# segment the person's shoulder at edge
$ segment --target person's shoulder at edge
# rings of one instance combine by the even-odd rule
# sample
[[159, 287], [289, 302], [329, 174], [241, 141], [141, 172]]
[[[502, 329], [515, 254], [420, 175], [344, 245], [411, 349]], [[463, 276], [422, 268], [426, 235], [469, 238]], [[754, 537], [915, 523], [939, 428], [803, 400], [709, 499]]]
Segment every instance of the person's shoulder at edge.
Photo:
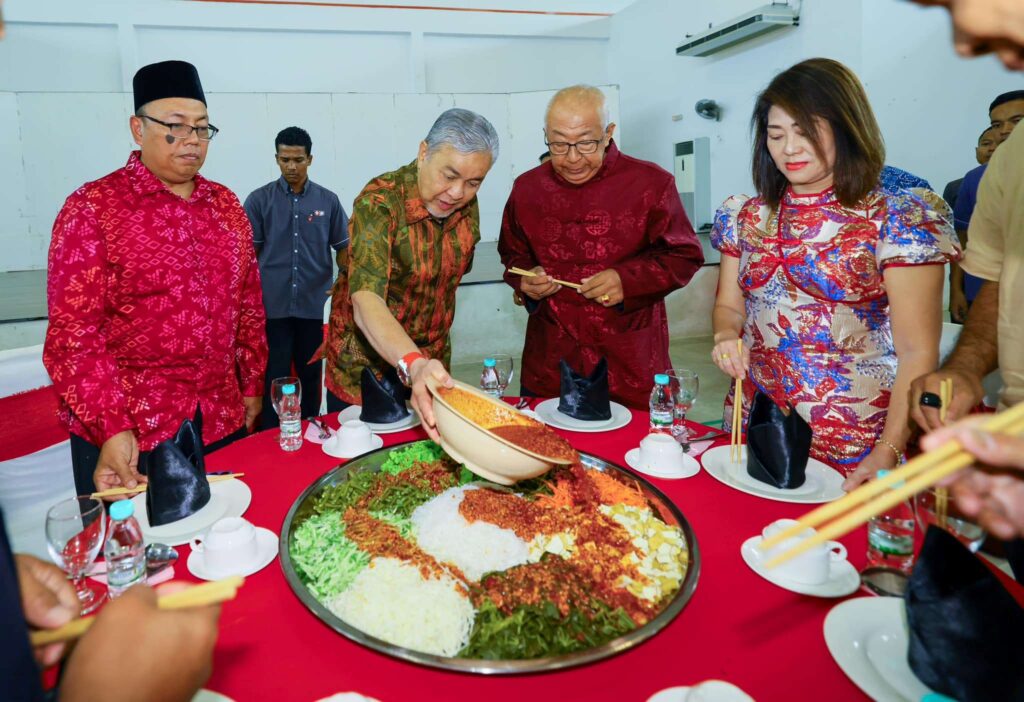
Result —
[[632, 173], [640, 172], [652, 178], [662, 180], [670, 180], [674, 181], [674, 175], [654, 162], [641, 159], [631, 156], [619, 149], [618, 156], [617, 170], [621, 172]]
[[108, 193], [115, 192], [123, 195], [129, 187], [127, 166], [121, 166], [115, 170], [94, 180], [86, 182], [73, 191], [66, 199], [70, 200], [80, 198], [89, 199], [100, 197], [107, 197]]

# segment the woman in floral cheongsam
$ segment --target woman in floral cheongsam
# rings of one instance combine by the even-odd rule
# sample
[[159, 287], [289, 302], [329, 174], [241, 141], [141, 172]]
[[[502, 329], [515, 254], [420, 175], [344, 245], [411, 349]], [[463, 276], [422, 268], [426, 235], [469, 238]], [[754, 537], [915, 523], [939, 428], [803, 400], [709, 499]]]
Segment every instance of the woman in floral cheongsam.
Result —
[[[716, 344], [711, 355], [720, 368], [733, 377], [744, 377], [745, 408], [758, 388], [782, 407], [793, 407], [813, 429], [811, 456], [849, 475], [846, 488], [902, 460], [909, 434], [907, 393], [912, 379], [937, 367], [945, 263], [959, 256], [953, 230], [942, 214], [913, 193], [879, 186], [885, 146], [860, 81], [845, 66], [829, 59], [810, 59], [779, 74], [757, 100], [752, 121], [754, 133], [753, 177], [758, 197], [729, 199], [717, 214], [711, 242], [722, 253], [719, 288], [713, 318]], [[726, 398], [726, 427], [731, 424], [733, 396]]]

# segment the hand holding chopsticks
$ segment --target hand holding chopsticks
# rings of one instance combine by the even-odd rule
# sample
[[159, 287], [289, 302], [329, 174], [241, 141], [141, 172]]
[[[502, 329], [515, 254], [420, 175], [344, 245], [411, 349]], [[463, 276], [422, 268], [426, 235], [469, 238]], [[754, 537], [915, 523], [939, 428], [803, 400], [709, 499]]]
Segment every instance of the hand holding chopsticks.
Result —
[[[244, 577], [236, 576], [194, 586], [159, 597], [157, 605], [160, 609], [171, 610], [199, 607], [217, 604], [233, 599], [244, 582]], [[96, 616], [74, 620], [57, 629], [33, 631], [30, 636], [31, 646], [36, 647], [75, 639], [85, 634], [95, 621]]]
[[[964, 450], [958, 441], [950, 440], [931, 451], [920, 455], [899, 468], [878, 479], [869, 482], [839, 500], [822, 506], [807, 514], [794, 525], [762, 541], [759, 547], [768, 549], [808, 528], [817, 529], [816, 533], [768, 561], [764, 566], [770, 568], [786, 561], [822, 543], [842, 536], [910, 497], [938, 483], [947, 477], [975, 462], [974, 456]], [[986, 432], [1016, 435], [1024, 433], [1024, 402], [980, 422], [979, 427]]]
[[[935, 512], [937, 525], [941, 528], [945, 528], [947, 524], [948, 506], [949, 491], [947, 487], [937, 487], [935, 494]], [[946, 424], [948, 408], [952, 400], [952, 379], [944, 378], [940, 384], [940, 397], [941, 405], [939, 409], [941, 423]]]
[[[94, 499], [101, 499], [111, 497], [134, 495], [147, 490], [147, 484], [143, 483], [138, 485], [133, 488], [114, 488], [97, 492], [91, 494], [90, 497]], [[244, 476], [246, 473], [210, 474], [208, 476], [208, 482], [213, 483], [230, 480]]]
[[[512, 267], [507, 270], [513, 274], [528, 277], [534, 277], [538, 275], [538, 273], [516, 267]], [[582, 288], [582, 284], [569, 282], [553, 278], [550, 280], [559, 285], [571, 288], [578, 290]]]

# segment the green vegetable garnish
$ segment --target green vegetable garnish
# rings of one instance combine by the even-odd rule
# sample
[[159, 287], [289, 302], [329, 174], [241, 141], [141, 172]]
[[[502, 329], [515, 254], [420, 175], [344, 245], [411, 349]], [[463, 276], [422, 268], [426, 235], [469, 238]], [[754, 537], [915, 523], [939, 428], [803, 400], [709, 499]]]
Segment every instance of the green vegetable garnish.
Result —
[[339, 512], [325, 512], [310, 516], [294, 532], [290, 552], [296, 571], [316, 597], [322, 602], [326, 602], [348, 588], [357, 575], [368, 565], [371, 558], [344, 535], [345, 529]]
[[381, 472], [396, 475], [408, 469], [418, 462], [431, 463], [442, 459], [450, 461], [439, 444], [429, 440], [425, 440], [412, 444], [405, 448], [392, 452], [381, 466]]

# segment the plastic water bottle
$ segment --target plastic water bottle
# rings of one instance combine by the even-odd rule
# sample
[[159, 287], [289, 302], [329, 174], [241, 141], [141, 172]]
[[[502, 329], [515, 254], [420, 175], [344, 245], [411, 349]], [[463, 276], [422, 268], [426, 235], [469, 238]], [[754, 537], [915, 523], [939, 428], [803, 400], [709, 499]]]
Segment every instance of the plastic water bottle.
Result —
[[501, 387], [496, 366], [496, 360], [493, 358], [485, 358], [483, 362], [483, 368], [480, 381], [480, 387], [484, 392], [499, 398], [501, 397]]
[[671, 435], [673, 423], [674, 403], [669, 386], [669, 378], [667, 374], [656, 374], [654, 378], [655, 384], [651, 392], [649, 405], [650, 415], [650, 433], [658, 433]]
[[109, 597], [113, 598], [117, 597], [130, 587], [139, 584], [146, 584], [146, 568], [145, 547], [141, 529], [134, 516], [134, 504], [126, 499], [112, 503], [109, 513], [111, 520], [109, 535], [104, 546], [104, 554]]
[[280, 434], [280, 447], [286, 451], [295, 451], [301, 448], [303, 441], [301, 430], [301, 403], [300, 398], [296, 391], [296, 385], [291, 384], [282, 386], [282, 395], [279, 412]]
[[[907, 574], [911, 572], [914, 560], [914, 547], [915, 517], [910, 501], [903, 501], [886, 512], [871, 519], [868, 523], [868, 567], [877, 566], [895, 569]], [[883, 478], [889, 471], [880, 469], [876, 478]]]

